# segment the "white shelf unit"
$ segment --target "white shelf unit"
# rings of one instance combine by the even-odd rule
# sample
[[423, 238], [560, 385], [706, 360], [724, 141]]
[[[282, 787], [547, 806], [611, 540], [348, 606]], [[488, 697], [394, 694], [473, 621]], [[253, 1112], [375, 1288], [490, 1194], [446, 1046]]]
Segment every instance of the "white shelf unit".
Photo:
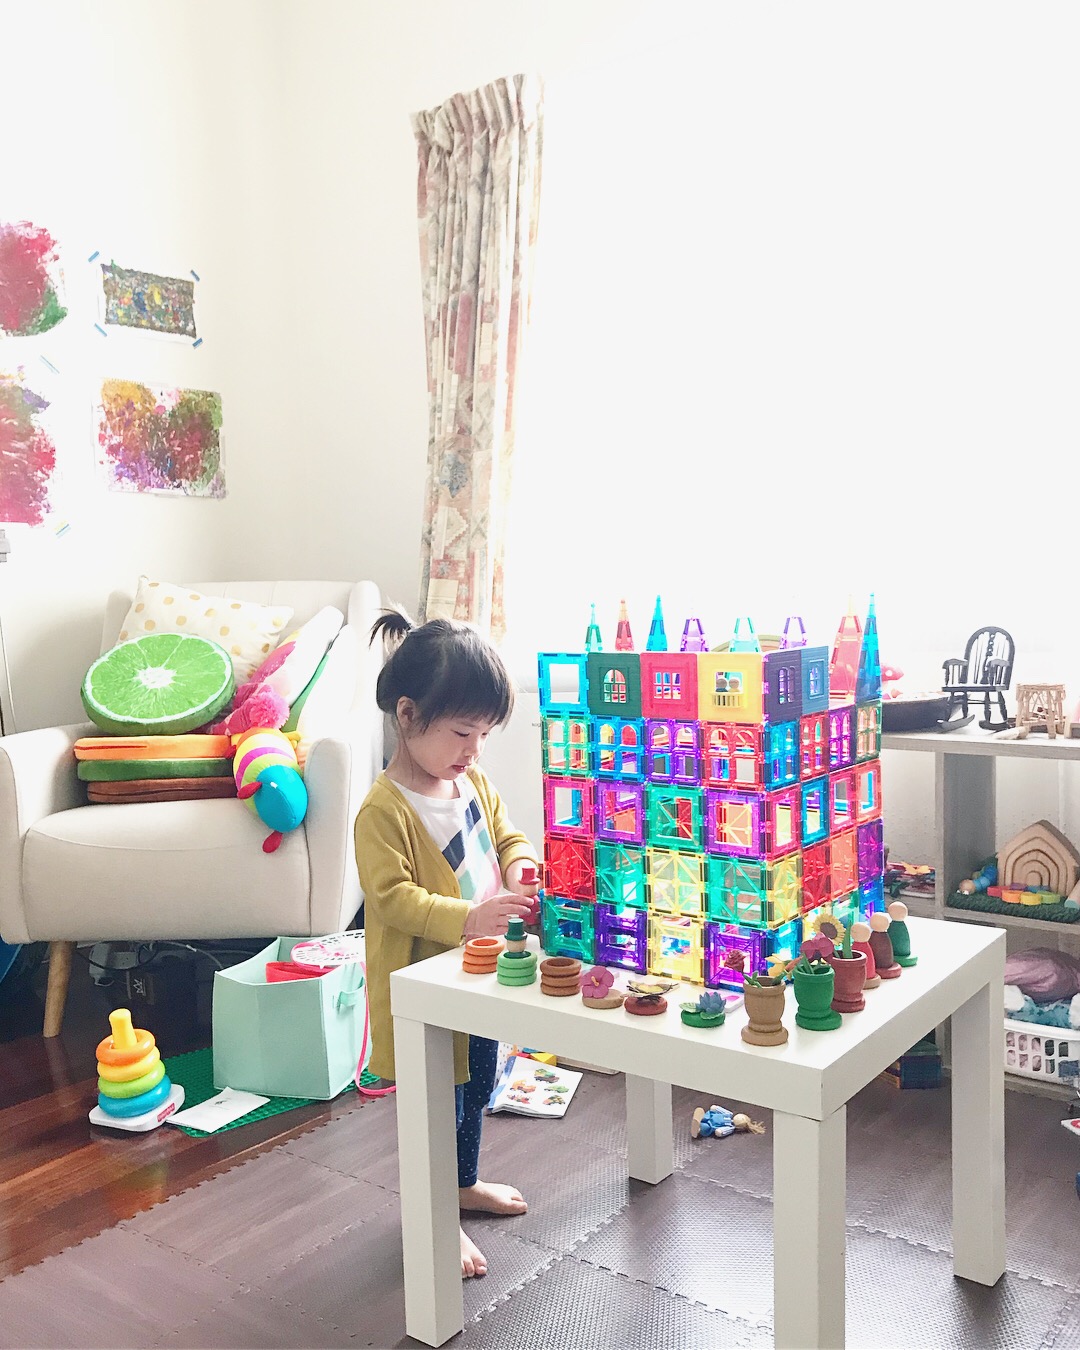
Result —
[[[998, 914], [951, 907], [945, 901], [986, 858], [996, 855], [996, 768], [999, 760], [1015, 758], [1052, 761], [1080, 760], [1080, 740], [1032, 734], [1023, 740], [1002, 739], [975, 726], [948, 733], [928, 731], [882, 734], [881, 749], [934, 754], [936, 837], [934, 843], [935, 897], [904, 898], [914, 915], [1047, 933], [1047, 945], [1055, 945], [1059, 934], [1080, 939], [1080, 923], [1066, 924], [1031, 918], [1024, 914]], [[1069, 1089], [1007, 1072], [1007, 1085], [1022, 1091], [1068, 1099]]]

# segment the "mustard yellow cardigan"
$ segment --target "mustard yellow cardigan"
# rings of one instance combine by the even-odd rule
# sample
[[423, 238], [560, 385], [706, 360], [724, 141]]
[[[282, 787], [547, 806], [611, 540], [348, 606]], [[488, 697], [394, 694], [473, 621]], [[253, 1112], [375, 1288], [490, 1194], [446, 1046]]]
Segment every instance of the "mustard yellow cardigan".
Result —
[[[390, 975], [394, 971], [459, 945], [471, 905], [463, 899], [454, 873], [409, 802], [384, 772], [376, 779], [357, 816], [354, 833], [359, 879], [364, 894], [368, 991], [372, 1041], [371, 1072], [387, 1079], [395, 1079], [393, 1032], [390, 1002]], [[525, 835], [513, 829], [498, 792], [479, 768], [468, 771], [503, 871], [519, 857], [537, 863], [535, 851]], [[455, 1083], [468, 1081], [467, 1036], [454, 1034]]]

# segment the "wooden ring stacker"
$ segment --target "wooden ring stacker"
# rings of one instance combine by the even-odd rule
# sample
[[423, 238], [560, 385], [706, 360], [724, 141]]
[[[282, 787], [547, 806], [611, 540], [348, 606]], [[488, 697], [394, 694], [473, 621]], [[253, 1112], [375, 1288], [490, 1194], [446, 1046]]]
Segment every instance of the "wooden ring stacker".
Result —
[[550, 957], [540, 963], [541, 983], [541, 993], [556, 997], [567, 997], [578, 993], [581, 968], [581, 962], [575, 958], [561, 957]]
[[497, 958], [503, 950], [503, 942], [497, 937], [480, 937], [469, 940], [466, 944], [463, 959], [463, 970], [468, 973], [494, 973], [497, 968]]

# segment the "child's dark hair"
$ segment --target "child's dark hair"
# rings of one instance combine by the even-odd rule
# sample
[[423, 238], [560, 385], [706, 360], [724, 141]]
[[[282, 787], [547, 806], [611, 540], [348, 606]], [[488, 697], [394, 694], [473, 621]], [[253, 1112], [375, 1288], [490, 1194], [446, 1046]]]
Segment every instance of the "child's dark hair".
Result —
[[478, 718], [503, 726], [513, 710], [514, 692], [510, 677], [498, 652], [473, 626], [455, 620], [435, 619], [416, 627], [401, 609], [385, 610], [371, 627], [371, 642], [381, 635], [389, 653], [376, 683], [376, 702], [381, 711], [395, 716], [400, 697], [409, 697], [416, 706], [418, 730], [443, 717]]

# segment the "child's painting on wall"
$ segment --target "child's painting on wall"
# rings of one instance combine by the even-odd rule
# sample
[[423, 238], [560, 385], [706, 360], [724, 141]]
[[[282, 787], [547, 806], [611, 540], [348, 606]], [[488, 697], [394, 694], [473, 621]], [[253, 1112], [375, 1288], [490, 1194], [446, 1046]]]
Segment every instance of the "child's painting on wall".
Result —
[[129, 380], [105, 379], [96, 411], [98, 458], [110, 487], [122, 491], [223, 498], [226, 494], [223, 464], [222, 395], [204, 390], [152, 387]]
[[64, 319], [68, 312], [63, 302], [63, 276], [56, 242], [45, 228], [21, 221], [0, 224], [0, 335], [12, 337], [34, 337], [49, 331]]
[[195, 340], [197, 336], [194, 307], [194, 281], [120, 266], [116, 262], [101, 263], [102, 301], [101, 319], [104, 325]]
[[49, 432], [41, 423], [41, 416], [49, 406], [49, 401], [27, 384], [21, 372], [17, 375], [0, 372], [0, 523], [41, 525], [50, 509], [49, 488], [55, 466], [56, 450]]

